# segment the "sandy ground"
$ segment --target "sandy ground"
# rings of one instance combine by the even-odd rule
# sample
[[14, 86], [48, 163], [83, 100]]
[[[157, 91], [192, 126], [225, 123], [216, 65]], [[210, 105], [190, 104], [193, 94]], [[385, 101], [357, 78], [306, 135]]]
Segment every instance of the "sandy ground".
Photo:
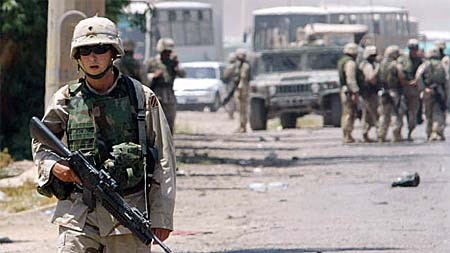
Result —
[[[167, 243], [174, 252], [239, 252], [248, 253], [271, 252], [279, 253], [308, 252], [450, 252], [450, 242], [447, 235], [450, 231], [450, 206], [449, 142], [425, 143], [423, 124], [414, 132], [415, 142], [395, 143], [342, 145], [340, 129], [332, 128], [277, 130], [251, 132], [246, 134], [233, 133], [237, 126], [237, 120], [230, 120], [222, 110], [216, 113], [202, 112], [179, 112], [177, 116], [177, 132], [175, 139], [180, 174], [177, 180], [177, 198], [175, 216], [175, 230]], [[0, 252], [29, 252], [40, 253], [55, 252], [56, 227], [48, 223], [52, 213], [52, 207], [12, 215], [0, 214], [0, 238], [8, 237], [13, 242], [0, 244]], [[391, 188], [390, 183], [404, 172], [418, 172], [421, 177], [420, 186], [413, 188]], [[357, 125], [354, 136], [359, 139], [362, 133]], [[161, 252], [156, 246], [154, 251]]]

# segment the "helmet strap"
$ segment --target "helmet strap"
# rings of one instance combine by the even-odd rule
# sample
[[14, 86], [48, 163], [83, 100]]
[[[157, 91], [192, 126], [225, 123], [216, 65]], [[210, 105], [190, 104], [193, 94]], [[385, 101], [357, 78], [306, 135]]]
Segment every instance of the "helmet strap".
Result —
[[91, 74], [84, 70], [80, 63], [79, 64], [79, 59], [78, 62], [78, 68], [82, 70], [87, 76], [93, 79], [100, 79], [106, 75], [109, 70], [113, 67], [113, 60], [111, 60], [111, 61], [107, 68], [102, 72], [98, 74], [94, 75]]

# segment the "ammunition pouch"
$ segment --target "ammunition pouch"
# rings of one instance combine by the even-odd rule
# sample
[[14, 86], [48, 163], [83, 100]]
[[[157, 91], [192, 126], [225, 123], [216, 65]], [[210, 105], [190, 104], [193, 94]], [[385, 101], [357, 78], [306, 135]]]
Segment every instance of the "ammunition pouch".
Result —
[[111, 154], [113, 158], [105, 161], [103, 165], [104, 169], [117, 181], [120, 190], [124, 193], [132, 193], [140, 190], [142, 185], [145, 174], [143, 157], [141, 147], [139, 144], [128, 142], [127, 143], [123, 143], [113, 146], [113, 151]]

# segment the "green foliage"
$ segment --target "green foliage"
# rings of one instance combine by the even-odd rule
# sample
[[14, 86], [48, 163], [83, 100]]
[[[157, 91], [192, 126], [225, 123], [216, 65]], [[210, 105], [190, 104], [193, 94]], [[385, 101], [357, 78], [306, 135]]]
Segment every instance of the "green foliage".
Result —
[[[1, 34], [0, 52], [4, 55], [6, 50], [12, 51], [12, 56], [0, 68], [1, 71], [0, 76], [0, 114], [1, 118], [0, 135], [0, 148], [8, 147], [11, 155], [18, 160], [31, 157], [30, 139], [28, 133], [28, 122], [32, 115], [42, 115], [43, 111], [44, 101], [45, 67], [47, 15], [48, 2], [41, 0], [3, 0], [0, 5]], [[10, 45], [10, 48], [1, 48], [6, 45]]]
[[130, 0], [106, 0], [105, 2], [106, 6], [105, 11], [105, 16], [110, 19], [114, 22], [117, 23], [119, 19], [119, 16], [123, 13], [122, 11], [123, 7], [129, 4], [130, 2]]
[[[42, 116], [44, 111], [46, 53], [48, 4], [48, 0], [0, 0], [0, 118], [0, 150], [7, 147], [15, 160], [31, 159], [31, 148], [28, 127], [29, 119], [33, 116]], [[106, 16], [116, 21], [124, 5], [128, 4], [130, 0], [106, 0]]]

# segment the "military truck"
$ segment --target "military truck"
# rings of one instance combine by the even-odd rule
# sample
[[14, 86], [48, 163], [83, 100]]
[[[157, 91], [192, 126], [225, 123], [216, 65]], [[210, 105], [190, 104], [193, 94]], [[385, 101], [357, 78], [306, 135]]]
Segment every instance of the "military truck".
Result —
[[367, 26], [361, 25], [351, 25], [321, 24], [317, 23], [298, 28], [296, 36], [297, 40], [284, 47], [257, 50], [253, 66], [254, 77], [250, 84], [250, 125], [253, 130], [264, 130], [268, 119], [279, 117], [283, 128], [295, 128], [297, 118], [313, 112], [323, 115], [324, 125], [340, 127], [341, 107], [339, 93], [340, 88], [337, 67], [337, 62], [342, 55], [343, 46], [349, 42], [370, 42], [370, 38], [366, 37]]
[[279, 117], [283, 128], [295, 128], [297, 118], [313, 112], [323, 115], [325, 125], [340, 126], [341, 108], [339, 94], [339, 79], [336, 67], [338, 61], [342, 54], [342, 46], [308, 46], [288, 49], [268, 50], [259, 52], [255, 60], [254, 69], [256, 75], [250, 84], [250, 125], [253, 130], [264, 130], [268, 119]]

